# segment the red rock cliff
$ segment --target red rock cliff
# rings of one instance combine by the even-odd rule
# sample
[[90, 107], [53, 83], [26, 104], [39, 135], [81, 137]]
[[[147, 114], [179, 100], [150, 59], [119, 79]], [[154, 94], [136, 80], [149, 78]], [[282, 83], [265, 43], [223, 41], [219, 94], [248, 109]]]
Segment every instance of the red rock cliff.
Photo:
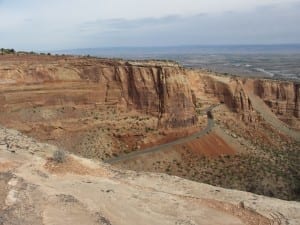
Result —
[[253, 102], [254, 100], [257, 106], [264, 110], [264, 102], [278, 118], [289, 125], [295, 128], [299, 128], [300, 124], [299, 120], [300, 116], [300, 84], [295, 82], [280, 81], [261, 79], [250, 79], [233, 77], [219, 76], [203, 71], [188, 71], [190, 83], [193, 85], [191, 87], [197, 98], [203, 99], [208, 98], [211, 102], [214, 98], [216, 102], [223, 102], [234, 112], [238, 113], [244, 121], [252, 122], [258, 118], [254, 114]]
[[224, 103], [230, 110], [239, 114], [242, 120], [247, 121], [251, 121], [254, 119], [251, 115], [253, 111], [252, 103], [244, 89], [242, 81], [238, 79], [227, 77], [213, 76], [210, 74], [199, 72], [189, 71], [189, 78], [192, 85], [192, 89], [196, 96], [198, 98], [203, 101], [209, 101], [207, 102], [215, 101], [215, 103]]
[[254, 83], [255, 90], [255, 94], [262, 98], [267, 105], [271, 108], [273, 112], [279, 116], [293, 116], [299, 119], [300, 115], [300, 103], [299, 105], [300, 99], [299, 100], [300, 92], [300, 84], [291, 82], [285, 82], [266, 80], [256, 80]]
[[[7, 58], [0, 63], [0, 83], [1, 87], [0, 100], [1, 103], [0, 110], [10, 110], [23, 107], [37, 105], [50, 105], [63, 104], [67, 105], [78, 104], [85, 104], [112, 105], [117, 107], [122, 110], [127, 110], [136, 109], [158, 117], [159, 119], [159, 126], [178, 127], [192, 125], [196, 123], [196, 116], [190, 88], [183, 70], [177, 64], [158, 62], [129, 62], [109, 60], [92, 59], [73, 57], [42, 57], [38, 56], [26, 57], [19, 56], [12, 59]], [[22, 90], [22, 94], [18, 93], [18, 90]]]

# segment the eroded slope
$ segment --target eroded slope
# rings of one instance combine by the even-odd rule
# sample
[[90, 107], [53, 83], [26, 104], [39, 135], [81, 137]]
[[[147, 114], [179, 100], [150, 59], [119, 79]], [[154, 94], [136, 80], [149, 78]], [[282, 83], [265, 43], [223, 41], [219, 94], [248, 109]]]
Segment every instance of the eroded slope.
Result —
[[161, 172], [228, 188], [232, 188], [285, 199], [294, 200], [299, 199], [300, 176], [299, 131], [299, 87], [297, 83], [223, 76], [209, 72], [185, 69], [174, 63], [151, 61], [128, 62], [117, 60], [64, 56], [24, 56], [10, 55], [0, 57], [0, 123], [8, 127], [14, 128], [40, 140], [45, 141], [82, 156], [95, 159], [105, 160], [160, 144], [169, 142], [205, 129], [207, 122], [205, 108], [222, 103], [220, 107], [213, 112], [215, 127], [199, 139], [170, 148], [166, 152], [147, 155], [119, 165], [125, 168], [141, 171]]
[[1, 56], [0, 65], [0, 123], [10, 127], [15, 128], [39, 139], [60, 145], [72, 152], [76, 152], [85, 156], [101, 159], [106, 159], [118, 154], [135, 150], [140, 148], [147, 143], [148, 133], [159, 139], [160, 135], [159, 129], [171, 129], [180, 135], [181, 128], [190, 127], [196, 128], [197, 119], [193, 101], [193, 97], [183, 69], [173, 63], [151, 62], [126, 62], [122, 61], [74, 57], [22, 56]]
[[0, 157], [0, 175], [1, 179], [0, 200], [0, 222], [5, 225], [18, 224], [30, 225], [49, 224], [94, 224], [178, 224], [274, 224], [299, 224], [300, 207], [299, 203], [273, 199], [237, 191], [232, 191], [161, 174], [140, 173], [118, 170], [101, 163], [69, 155], [66, 163], [58, 164], [51, 160], [52, 152], [57, 150], [57, 147], [40, 143], [17, 132], [0, 127], [0, 138], [6, 142], [1, 142]]

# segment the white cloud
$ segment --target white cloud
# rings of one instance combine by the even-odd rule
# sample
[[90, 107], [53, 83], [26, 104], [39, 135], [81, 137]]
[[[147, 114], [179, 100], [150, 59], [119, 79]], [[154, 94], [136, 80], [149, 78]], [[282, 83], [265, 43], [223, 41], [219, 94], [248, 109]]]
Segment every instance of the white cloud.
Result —
[[4, 8], [11, 13], [17, 12], [20, 15], [25, 17], [42, 18], [52, 21], [57, 21], [57, 20], [69, 22], [70, 21], [76, 22], [84, 20], [107, 19], [117, 18], [134, 19], [148, 17], [161, 17], [169, 15], [188, 15], [202, 13], [212, 13], [228, 11], [233, 11], [250, 10], [256, 7], [270, 4], [296, 2], [300, 0], [216, 0], [125, 0], [44, 0], [4, 0]]
[[[132, 44], [129, 40], [135, 40], [141, 45], [144, 43], [153, 43], [158, 42], [157, 37], [150, 41], [149, 37], [150, 32], [160, 31], [158, 28], [162, 26], [167, 30], [175, 34], [176, 29], [183, 29], [187, 24], [183, 21], [189, 21], [193, 28], [197, 28], [197, 24], [202, 20], [192, 20], [194, 15], [204, 14], [225, 17], [224, 13], [235, 12], [242, 18], [244, 14], [250, 13], [256, 10], [260, 7], [265, 7], [278, 4], [288, 5], [292, 2], [300, 2], [300, 0], [146, 0], [41, 0], [0, 0], [0, 44], [15, 46], [21, 48], [63, 48], [92, 46], [115, 45], [117, 42], [120, 45]], [[140, 29], [134, 34], [140, 34], [140, 38], [131, 36], [132, 29]], [[216, 21], [214, 26], [223, 26], [221, 19]], [[166, 18], [171, 15], [177, 15], [170, 19], [168, 24], [165, 24]], [[143, 27], [145, 23], [152, 28]], [[115, 37], [117, 32], [120, 36], [120, 38]], [[272, 14], [270, 20], [277, 15]], [[230, 21], [233, 25], [238, 21]], [[196, 34], [197, 38], [199, 38], [199, 33]], [[193, 43], [198, 40], [194, 38]], [[240, 31], [244, 30], [241, 26]], [[111, 43], [110, 40], [116, 40]], [[178, 33], [179, 36], [185, 37]], [[235, 32], [239, 32], [236, 28]], [[236, 20], [240, 19], [235, 17]]]

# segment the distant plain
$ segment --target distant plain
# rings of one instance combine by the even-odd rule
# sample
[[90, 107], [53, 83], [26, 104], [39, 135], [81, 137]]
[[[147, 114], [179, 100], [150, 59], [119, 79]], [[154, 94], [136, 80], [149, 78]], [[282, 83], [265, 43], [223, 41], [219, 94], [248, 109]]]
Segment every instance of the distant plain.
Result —
[[88, 55], [100, 57], [134, 59], [151, 59], [174, 60], [180, 63], [186, 67], [206, 69], [214, 72], [251, 77], [262, 77], [286, 80], [284, 79], [300, 81], [300, 45], [294, 44], [296, 45], [260, 45], [238, 46], [191, 46], [169, 47], [127, 47], [101, 48], [79, 49], [58, 51], [54, 53], [60, 53], [80, 55]]

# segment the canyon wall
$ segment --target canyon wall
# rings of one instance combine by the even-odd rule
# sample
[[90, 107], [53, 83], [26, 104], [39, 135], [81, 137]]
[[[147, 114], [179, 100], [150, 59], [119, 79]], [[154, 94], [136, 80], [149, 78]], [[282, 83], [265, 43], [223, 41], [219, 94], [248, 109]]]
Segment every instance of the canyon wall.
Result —
[[196, 96], [200, 102], [213, 102], [216, 104], [222, 103], [226, 105], [231, 111], [237, 113], [242, 120], [246, 122], [251, 122], [257, 118], [253, 118], [253, 109], [251, 101], [243, 86], [242, 81], [238, 79], [227, 77], [215, 76], [202, 72], [188, 71], [191, 87]]
[[[218, 103], [220, 102], [225, 104], [231, 111], [236, 112], [243, 121], [248, 122], [252, 122], [259, 119], [255, 113], [256, 110], [263, 114], [266, 110], [264, 104], [282, 121], [294, 128], [299, 129], [300, 125], [299, 119], [300, 117], [300, 84], [296, 82], [281, 81], [261, 79], [256, 79], [236, 77], [231, 77], [218, 75], [204, 71], [198, 71], [188, 70], [188, 75], [191, 85], [191, 87], [197, 98], [205, 102], [205, 101]], [[253, 104], [253, 102], [257, 106], [255, 110]]]
[[277, 116], [282, 117], [293, 117], [300, 118], [300, 98], [299, 100], [300, 94], [300, 84], [291, 82], [274, 81], [268, 80], [256, 80], [254, 83], [254, 88], [255, 94], [259, 96], [271, 109]]
[[1, 60], [0, 65], [0, 110], [5, 111], [22, 109], [22, 108], [38, 106], [64, 105], [68, 106], [77, 105], [102, 105], [116, 107], [120, 110], [138, 110], [144, 113], [150, 114], [158, 118], [158, 126], [163, 127], [182, 127], [195, 124], [197, 120], [191, 91], [183, 69], [178, 65], [174, 63], [150, 61], [146, 63], [140, 62], [129, 62], [89, 58], [69, 57], [26, 56], [26, 57], [19, 56], [11, 59]]
[[206, 102], [224, 103], [243, 120], [251, 122], [257, 119], [254, 115], [253, 104], [253, 95], [258, 97], [264, 101], [279, 119], [294, 127], [298, 127], [300, 112], [299, 96], [300, 90], [300, 84], [289, 82], [259, 79], [245, 79], [234, 77], [218, 76], [208, 72], [184, 69], [175, 63], [156, 61], [135, 61], [127, 62], [120, 60], [98, 59], [93, 58], [52, 56], [15, 56], [13, 57], [2, 57], [0, 64], [0, 111], [18, 110], [22, 108], [49, 105], [63, 105], [70, 106], [75, 105], [115, 107], [120, 111], [136, 110], [157, 117], [159, 127], [184, 127], [192, 125], [197, 122], [195, 107], [197, 101], [201, 103]]

